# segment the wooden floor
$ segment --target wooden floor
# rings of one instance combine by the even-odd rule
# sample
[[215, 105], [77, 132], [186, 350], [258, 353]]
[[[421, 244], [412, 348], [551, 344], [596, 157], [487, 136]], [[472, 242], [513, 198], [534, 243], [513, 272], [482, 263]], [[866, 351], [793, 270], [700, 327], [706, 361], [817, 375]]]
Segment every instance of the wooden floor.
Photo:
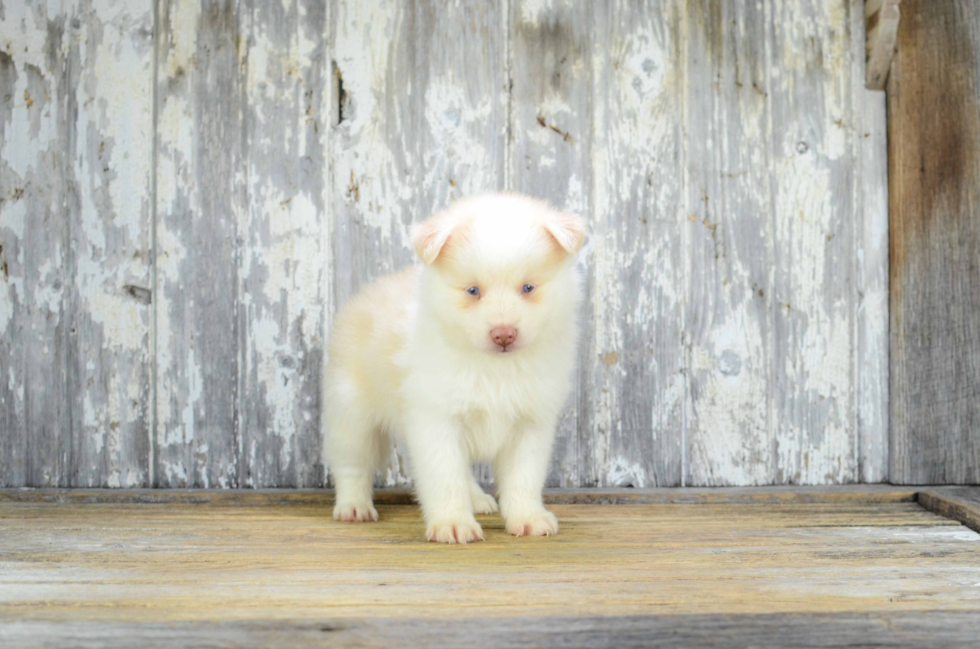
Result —
[[[424, 542], [418, 509], [404, 504], [381, 505], [379, 524], [341, 524], [329, 519], [329, 499], [321, 494], [178, 495], [155, 502], [132, 498], [17, 492], [0, 493], [0, 646], [108, 646], [138, 642], [141, 647], [166, 646], [412, 646], [674, 646], [678, 645], [767, 646], [759, 634], [771, 634], [775, 646], [834, 646], [834, 641], [876, 643], [880, 646], [965, 646], [980, 637], [980, 535], [959, 522], [925, 510], [914, 492], [883, 489], [813, 496], [782, 490], [731, 491], [731, 497], [688, 489], [690, 504], [670, 504], [681, 492], [645, 499], [658, 504], [551, 504], [561, 523], [561, 534], [550, 538], [515, 538], [504, 533], [499, 516], [481, 516], [486, 542], [450, 547]], [[557, 497], [552, 500], [578, 502], [596, 497]], [[642, 493], [627, 502], [644, 501]]]

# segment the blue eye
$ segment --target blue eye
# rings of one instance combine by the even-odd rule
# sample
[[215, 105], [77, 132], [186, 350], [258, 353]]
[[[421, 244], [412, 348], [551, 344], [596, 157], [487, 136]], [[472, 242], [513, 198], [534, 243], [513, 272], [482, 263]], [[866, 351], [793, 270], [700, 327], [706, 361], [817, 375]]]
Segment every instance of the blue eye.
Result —
[[525, 284], [523, 287], [523, 293], [527, 294], [532, 292], [535, 288], [534, 286], [529, 284]]
[[466, 291], [469, 295], [474, 296], [478, 296], [480, 295], [480, 291], [478, 287], [476, 286], [472, 286], [468, 288], [467, 287]]

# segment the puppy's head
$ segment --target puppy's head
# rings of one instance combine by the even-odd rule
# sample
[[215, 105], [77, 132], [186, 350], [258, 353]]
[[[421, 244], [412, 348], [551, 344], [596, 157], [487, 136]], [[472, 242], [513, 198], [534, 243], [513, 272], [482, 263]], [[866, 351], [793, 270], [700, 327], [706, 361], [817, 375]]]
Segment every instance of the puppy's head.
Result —
[[422, 282], [422, 301], [441, 326], [440, 333], [456, 344], [493, 354], [518, 352], [566, 326], [573, 317], [579, 287], [571, 261], [584, 240], [584, 222], [581, 218], [557, 212], [542, 202], [518, 195], [499, 194], [473, 197], [459, 201], [414, 228], [413, 238], [417, 254], [428, 267]]

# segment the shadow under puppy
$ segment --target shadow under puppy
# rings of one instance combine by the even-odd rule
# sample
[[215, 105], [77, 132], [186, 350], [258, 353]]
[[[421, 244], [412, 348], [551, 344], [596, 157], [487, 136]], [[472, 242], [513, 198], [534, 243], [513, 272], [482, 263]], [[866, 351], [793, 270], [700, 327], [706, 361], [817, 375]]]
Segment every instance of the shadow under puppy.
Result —
[[542, 202], [512, 193], [464, 198], [412, 229], [415, 248], [423, 264], [380, 278], [339, 311], [331, 331], [325, 389], [327, 427], [323, 454], [334, 475], [336, 494], [335, 519], [346, 521], [374, 521], [379, 517], [372, 503], [372, 477], [389, 449], [388, 433], [401, 435], [408, 452], [410, 469], [430, 541], [465, 544], [485, 538], [473, 514], [496, 512], [498, 503], [481, 489], [472, 472], [473, 462], [492, 462], [505, 529], [516, 536], [557, 534], [557, 518], [543, 507], [541, 494], [550, 460], [557, 419], [572, 385], [578, 331], [577, 308], [582, 290], [573, 257], [584, 241], [584, 220], [558, 212]]

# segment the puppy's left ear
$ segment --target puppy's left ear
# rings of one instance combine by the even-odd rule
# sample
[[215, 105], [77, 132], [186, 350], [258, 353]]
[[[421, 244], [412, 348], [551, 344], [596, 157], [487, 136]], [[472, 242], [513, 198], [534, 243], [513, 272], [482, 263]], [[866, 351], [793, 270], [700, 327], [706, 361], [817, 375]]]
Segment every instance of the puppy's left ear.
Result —
[[553, 237], [560, 247], [570, 254], [575, 254], [582, 246], [585, 234], [585, 220], [580, 216], [551, 211], [545, 222], [545, 227], [549, 234]]

